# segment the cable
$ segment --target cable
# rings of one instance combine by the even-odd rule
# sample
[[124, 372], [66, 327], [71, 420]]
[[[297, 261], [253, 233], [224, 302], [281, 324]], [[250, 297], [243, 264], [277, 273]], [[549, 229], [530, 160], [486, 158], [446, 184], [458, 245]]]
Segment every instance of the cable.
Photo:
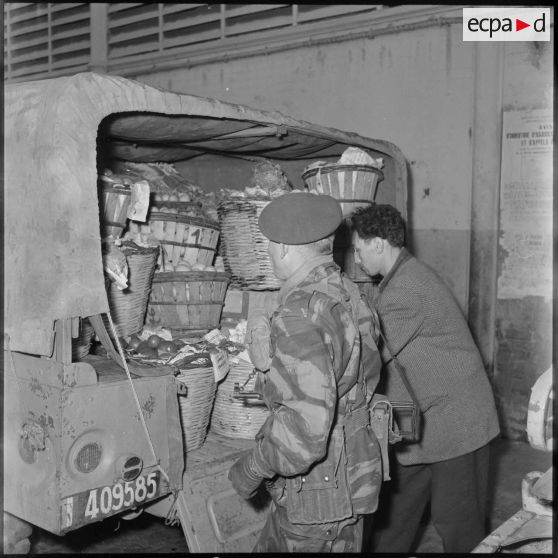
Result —
[[168, 475], [161, 465], [158, 459], [147, 427], [142, 409], [138, 398], [124, 353], [116, 332], [115, 327], [110, 312], [107, 312], [107, 316], [116, 345], [125, 370], [132, 389], [136, 405], [138, 409], [144, 431], [152, 454], [159, 469], [169, 485], [170, 487], [170, 479]]

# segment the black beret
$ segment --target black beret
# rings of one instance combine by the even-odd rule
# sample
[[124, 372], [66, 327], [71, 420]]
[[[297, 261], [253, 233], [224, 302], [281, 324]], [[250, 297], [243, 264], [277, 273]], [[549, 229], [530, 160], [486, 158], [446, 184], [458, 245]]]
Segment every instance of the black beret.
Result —
[[259, 226], [263, 235], [273, 242], [294, 245], [305, 244], [319, 240], [328, 236], [334, 232], [342, 222], [343, 217], [341, 207], [338, 201], [328, 195], [299, 192], [292, 192], [276, 198], [264, 208], [259, 218]]

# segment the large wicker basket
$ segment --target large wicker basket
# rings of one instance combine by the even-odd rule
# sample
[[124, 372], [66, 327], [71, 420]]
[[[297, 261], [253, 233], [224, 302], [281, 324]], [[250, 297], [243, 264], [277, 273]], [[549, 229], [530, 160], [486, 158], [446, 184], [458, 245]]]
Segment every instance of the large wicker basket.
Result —
[[122, 185], [109, 185], [103, 182], [102, 191], [102, 218], [101, 223], [103, 236], [112, 236], [118, 239], [122, 234], [127, 222], [127, 214], [131, 201], [131, 189]]
[[148, 225], [153, 235], [158, 238], [164, 251], [161, 256], [165, 262], [175, 265], [184, 262], [191, 264], [200, 263], [204, 265], [212, 265], [214, 259], [219, 236], [219, 224], [204, 218], [185, 215], [178, 213], [168, 213], [152, 211], [148, 221]]
[[122, 244], [120, 249], [126, 255], [128, 267], [128, 288], [120, 290], [111, 282], [108, 287], [108, 295], [109, 305], [116, 332], [119, 337], [132, 335], [143, 329], [146, 311], [157, 259], [159, 251], [159, 247], [147, 248]]
[[216, 394], [216, 385], [212, 363], [207, 353], [193, 355], [190, 362], [178, 363], [180, 374], [175, 377], [177, 381], [187, 386], [187, 395], [179, 395], [179, 404], [184, 444], [186, 452], [192, 451], [202, 446], [205, 440]]
[[219, 325], [226, 292], [230, 279], [230, 274], [223, 272], [190, 271], [192, 272], [165, 272], [155, 273], [148, 311], [148, 321], [151, 325], [165, 327], [178, 334], [194, 330], [198, 331], [214, 329]]
[[280, 283], [274, 274], [267, 250], [268, 240], [261, 232], [258, 225], [258, 220], [262, 211], [271, 200], [269, 199], [243, 198], [236, 200], [229, 200], [220, 202], [217, 208], [221, 230], [221, 243], [220, 252], [223, 258], [225, 267], [231, 274], [231, 285], [243, 289], [255, 290], [276, 289], [280, 288]]
[[338, 165], [334, 164], [317, 167], [307, 170], [302, 174], [302, 178], [310, 191], [330, 195], [340, 202], [344, 217], [348, 216], [358, 207], [370, 204], [374, 201], [378, 184], [384, 177], [382, 171], [370, 165]]
[[260, 405], [251, 405], [233, 397], [235, 383], [239, 383], [247, 391], [253, 390], [256, 379], [255, 375], [250, 379], [250, 375], [254, 368], [252, 364], [243, 360], [239, 360], [238, 364], [233, 365], [226, 377], [218, 386], [213, 411], [211, 418], [210, 430], [223, 436], [231, 438], [253, 439], [269, 415], [267, 407]]

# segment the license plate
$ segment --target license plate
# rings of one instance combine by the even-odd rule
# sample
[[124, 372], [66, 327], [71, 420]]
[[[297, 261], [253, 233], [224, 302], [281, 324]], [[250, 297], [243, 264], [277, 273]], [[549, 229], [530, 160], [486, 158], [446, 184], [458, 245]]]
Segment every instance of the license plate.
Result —
[[77, 527], [85, 524], [98, 521], [127, 509], [133, 508], [162, 494], [159, 470], [140, 476], [133, 481], [125, 482], [118, 482], [112, 485], [97, 488], [77, 494], [65, 499], [62, 504], [62, 526], [64, 530]]

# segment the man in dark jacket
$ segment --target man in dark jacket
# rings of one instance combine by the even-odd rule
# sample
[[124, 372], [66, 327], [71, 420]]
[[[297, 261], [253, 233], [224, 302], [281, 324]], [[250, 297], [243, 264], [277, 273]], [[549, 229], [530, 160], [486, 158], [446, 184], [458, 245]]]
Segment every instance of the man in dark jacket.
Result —
[[426, 506], [430, 501], [431, 519], [443, 542], [445, 552], [469, 552], [484, 538], [487, 495], [488, 443], [500, 433], [493, 393], [480, 356], [465, 319], [452, 294], [435, 272], [412, 256], [404, 246], [405, 224], [399, 212], [393, 206], [374, 204], [355, 211], [352, 217], [355, 260], [370, 276], [383, 275], [373, 305], [376, 310], [389, 348], [381, 345], [387, 396], [391, 401], [410, 401], [410, 397], [394, 365], [393, 355], [399, 360], [421, 408], [423, 419], [422, 439], [416, 443], [400, 443], [393, 446], [397, 460], [391, 483], [385, 485], [378, 514], [374, 519], [374, 552], [409, 552]]
[[[249, 348], [260, 368], [270, 368], [262, 375], [259, 388], [271, 414], [257, 435], [255, 447], [235, 462], [228, 475], [236, 491], [245, 498], [252, 497], [264, 479], [274, 505], [254, 550], [256, 552], [360, 552], [362, 544], [362, 515], [375, 511], [383, 472], [378, 441], [369, 427], [369, 404], [379, 378], [381, 362], [373, 335], [372, 312], [360, 295], [358, 288], [343, 274], [332, 258], [333, 234], [343, 219], [339, 203], [331, 197], [309, 193], [288, 193], [273, 201], [262, 212], [259, 223], [261, 231], [269, 240], [269, 254], [275, 276], [284, 281], [279, 293], [279, 305], [268, 324], [259, 323], [260, 334], [248, 335], [251, 343], [263, 339], [264, 345], [270, 348], [269, 360], [264, 351]], [[267, 327], [270, 333], [269, 342], [265, 345]]]

